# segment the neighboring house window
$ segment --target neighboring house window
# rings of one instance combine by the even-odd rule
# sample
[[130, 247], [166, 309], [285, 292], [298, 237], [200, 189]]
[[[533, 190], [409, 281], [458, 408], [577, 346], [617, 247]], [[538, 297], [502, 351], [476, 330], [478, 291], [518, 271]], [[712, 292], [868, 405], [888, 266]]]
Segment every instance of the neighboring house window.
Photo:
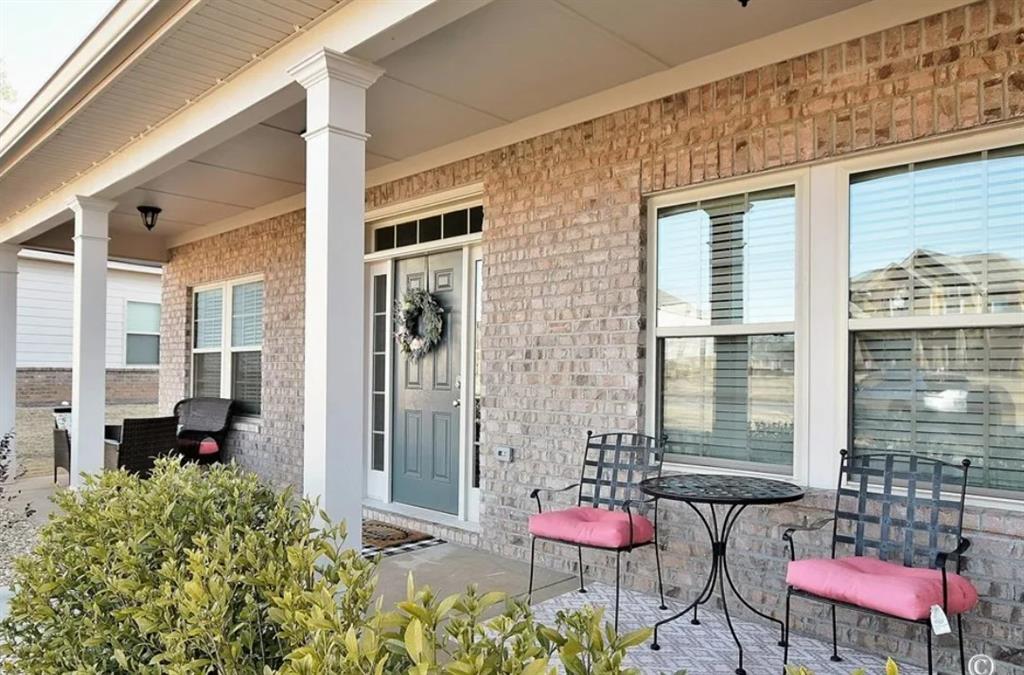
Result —
[[125, 366], [154, 367], [159, 365], [160, 335], [160, 304], [143, 302], [127, 301], [126, 309]]
[[236, 401], [239, 413], [257, 416], [261, 411], [263, 316], [263, 281], [243, 281], [197, 290], [194, 295], [193, 316], [193, 361], [192, 378], [194, 395], [230, 398]]
[[855, 452], [896, 452], [929, 456], [952, 462], [971, 459], [970, 483], [995, 491], [1024, 492], [1024, 145], [1001, 149], [852, 175], [849, 188], [850, 238], [849, 322], [851, 334], [851, 444]]
[[795, 279], [797, 205], [794, 185], [732, 195], [660, 208], [657, 212], [655, 331], [656, 339], [657, 421], [660, 432], [668, 435], [668, 452], [679, 461], [790, 474], [793, 464], [794, 411]]

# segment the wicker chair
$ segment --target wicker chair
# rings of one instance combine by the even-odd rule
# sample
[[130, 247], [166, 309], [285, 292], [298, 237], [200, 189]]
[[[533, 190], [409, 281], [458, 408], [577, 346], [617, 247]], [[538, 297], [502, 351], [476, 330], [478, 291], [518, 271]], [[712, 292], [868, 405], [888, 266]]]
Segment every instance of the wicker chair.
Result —
[[64, 468], [70, 474], [70, 439], [68, 427], [70, 421], [71, 407], [61, 406], [53, 408], [54, 424], [53, 436], [54, 454], [54, 483], [58, 482], [58, 468]]
[[234, 409], [234, 402], [230, 399], [207, 397], [198, 397], [179, 401], [174, 408], [174, 415], [178, 418], [177, 449], [190, 460], [208, 463], [219, 460], [222, 454]]
[[[177, 448], [177, 418], [173, 416], [152, 418], [125, 419], [115, 438], [106, 440], [105, 449], [104, 468], [108, 470], [124, 469], [129, 472], [145, 477], [149, 476], [157, 458], [175, 453]], [[108, 428], [108, 433], [115, 430]]]

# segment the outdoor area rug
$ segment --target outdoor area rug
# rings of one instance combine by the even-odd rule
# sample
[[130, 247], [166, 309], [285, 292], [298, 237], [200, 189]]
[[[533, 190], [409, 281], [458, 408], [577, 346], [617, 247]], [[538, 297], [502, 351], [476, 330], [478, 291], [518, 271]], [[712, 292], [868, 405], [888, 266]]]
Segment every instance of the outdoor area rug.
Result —
[[363, 520], [362, 535], [363, 542], [362, 553], [364, 557], [372, 558], [378, 555], [386, 557], [402, 553], [421, 549], [445, 543], [443, 540], [415, 530], [411, 530], [375, 520]]
[[[650, 650], [650, 641], [629, 651], [626, 662], [647, 675], [671, 674], [681, 670], [700, 675], [733, 675], [736, 667], [737, 650], [723, 615], [705, 605], [698, 610], [701, 625], [692, 625], [688, 616], [664, 626], [659, 630], [660, 651]], [[885, 659], [840, 647], [841, 663], [830, 662], [831, 645], [815, 639], [794, 634], [789, 654], [790, 663], [810, 668], [816, 675], [849, 675], [855, 668], [863, 668], [868, 675], [884, 675]], [[783, 648], [778, 645], [779, 633], [774, 624], [734, 618], [733, 625], [744, 647], [744, 667], [749, 675], [779, 675], [782, 669]], [[605, 606], [607, 621], [614, 619], [615, 587], [588, 582], [586, 595], [573, 591], [533, 606], [535, 615], [542, 623], [553, 624], [555, 615], [560, 610], [581, 608], [588, 604]], [[627, 632], [640, 627], [649, 626], [683, 608], [687, 604], [667, 599], [669, 610], [659, 610], [657, 598], [622, 588], [620, 608], [620, 632]], [[926, 669], [901, 665], [901, 675], [924, 675]]]

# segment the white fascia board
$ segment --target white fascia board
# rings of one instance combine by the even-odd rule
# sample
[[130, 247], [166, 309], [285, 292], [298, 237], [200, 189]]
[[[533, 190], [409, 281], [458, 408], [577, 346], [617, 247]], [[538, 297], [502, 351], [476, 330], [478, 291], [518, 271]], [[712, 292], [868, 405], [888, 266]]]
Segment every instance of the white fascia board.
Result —
[[227, 140], [247, 128], [303, 100], [305, 92], [288, 73], [288, 68], [322, 47], [345, 52], [432, 4], [435, 0], [396, 0], [389, 2], [374, 0], [353, 0], [301, 35], [262, 58], [191, 105], [176, 113], [124, 149], [0, 225], [0, 242], [20, 243], [68, 219], [66, 204], [75, 194], [112, 198]]
[[567, 103], [521, 119], [377, 168], [367, 173], [366, 186], [372, 187], [516, 143], [699, 86], [812, 52], [968, 4], [970, 0], [873, 0], [858, 6], [766, 36], [623, 84]]

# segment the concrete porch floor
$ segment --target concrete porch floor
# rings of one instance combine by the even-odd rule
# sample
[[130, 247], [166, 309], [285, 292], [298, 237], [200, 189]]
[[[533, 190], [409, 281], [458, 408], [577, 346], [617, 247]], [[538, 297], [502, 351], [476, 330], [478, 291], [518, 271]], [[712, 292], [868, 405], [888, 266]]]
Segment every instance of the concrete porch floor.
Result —
[[[498, 591], [525, 599], [528, 583], [529, 567], [526, 563], [507, 559], [478, 550], [446, 543], [385, 558], [380, 563], [378, 592], [387, 607], [405, 599], [407, 577], [411, 572], [417, 587], [429, 586], [441, 597], [465, 591], [469, 584], [476, 584], [481, 591]], [[535, 576], [534, 602], [541, 602], [575, 590], [578, 584], [575, 577], [537, 567]]]

